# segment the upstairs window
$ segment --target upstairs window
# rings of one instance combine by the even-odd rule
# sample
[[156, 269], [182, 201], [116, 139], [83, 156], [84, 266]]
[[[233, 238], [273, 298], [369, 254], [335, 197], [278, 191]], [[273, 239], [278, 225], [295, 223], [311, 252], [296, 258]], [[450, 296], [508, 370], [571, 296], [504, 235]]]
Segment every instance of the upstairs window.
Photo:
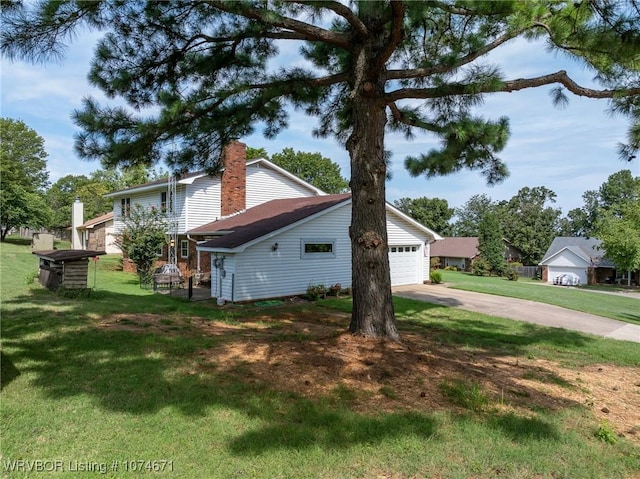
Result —
[[131, 207], [131, 203], [130, 198], [122, 198], [121, 201], [121, 217], [126, 218], [130, 216]]
[[167, 192], [161, 192], [160, 209], [160, 210], [162, 213], [166, 213], [167, 211]]

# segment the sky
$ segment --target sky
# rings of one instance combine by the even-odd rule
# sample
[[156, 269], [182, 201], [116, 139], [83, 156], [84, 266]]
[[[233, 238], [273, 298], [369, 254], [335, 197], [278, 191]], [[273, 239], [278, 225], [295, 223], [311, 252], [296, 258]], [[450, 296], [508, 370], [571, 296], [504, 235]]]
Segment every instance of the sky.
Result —
[[[472, 195], [485, 194], [495, 201], [508, 200], [524, 187], [544, 186], [557, 194], [555, 206], [561, 208], [563, 213], [583, 205], [582, 195], [585, 191], [598, 189], [610, 175], [623, 169], [630, 169], [634, 176], [640, 176], [640, 158], [627, 163], [617, 159], [616, 144], [625, 140], [628, 123], [626, 118], [612, 117], [606, 112], [607, 104], [604, 100], [578, 98], [569, 93], [569, 105], [561, 110], [553, 106], [549, 87], [488, 96], [477, 114], [490, 119], [506, 116], [510, 119], [511, 136], [507, 146], [500, 155], [509, 168], [510, 176], [500, 184], [490, 187], [478, 171], [464, 171], [439, 178], [411, 177], [402, 165], [406, 156], [419, 154], [437, 146], [437, 139], [418, 133], [413, 140], [407, 140], [400, 134], [386, 134], [385, 147], [392, 152], [392, 178], [387, 184], [387, 200], [424, 197], [446, 199], [450, 207], [462, 207]], [[71, 119], [72, 110], [80, 108], [82, 99], [88, 96], [94, 97], [102, 104], [112, 102], [86, 80], [90, 62], [98, 35], [84, 32], [71, 44], [62, 60], [44, 65], [0, 59], [0, 113], [2, 117], [21, 120], [44, 138], [51, 183], [66, 175], [87, 175], [101, 167], [100, 162], [81, 160], [73, 150], [74, 136], [79, 130]], [[499, 64], [507, 79], [531, 77], [564, 69], [582, 86], [594, 86], [590, 73], [574, 61], [548, 53], [542, 44], [515, 40], [496, 51], [490, 59]], [[349, 157], [345, 149], [334, 139], [317, 139], [311, 134], [318, 120], [292, 110], [288, 128], [272, 140], [265, 139], [260, 131], [240, 140], [254, 148], [263, 148], [271, 155], [289, 147], [297, 151], [319, 152], [338, 164], [345, 178], [349, 178]], [[282, 62], [291, 65], [300, 60], [295, 49], [282, 48]]]

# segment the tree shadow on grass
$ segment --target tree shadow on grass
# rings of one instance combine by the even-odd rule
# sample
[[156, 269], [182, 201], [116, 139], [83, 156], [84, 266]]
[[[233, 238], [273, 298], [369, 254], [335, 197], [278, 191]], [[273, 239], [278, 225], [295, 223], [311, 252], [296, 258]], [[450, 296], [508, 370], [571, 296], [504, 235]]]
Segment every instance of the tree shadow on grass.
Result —
[[20, 372], [15, 365], [11, 359], [0, 350], [0, 391], [20, 375]]
[[[110, 293], [80, 301], [60, 301], [61, 311], [53, 311], [45, 304], [47, 294], [57, 301], [54, 294], [44, 292], [35, 303], [32, 296], [13, 300], [12, 318], [3, 318], [3, 345], [31, 384], [56, 401], [83, 395], [94, 398], [99, 406], [109, 411], [136, 414], [154, 414], [167, 407], [175, 409], [186, 417], [205, 416], [216, 406], [233, 409], [258, 420], [265, 425], [239, 435], [228, 444], [234, 454], [256, 454], [267, 449], [320, 447], [330, 449], [359, 444], [377, 443], [389, 438], [411, 435], [426, 439], [438, 436], [437, 420], [432, 414], [416, 412], [399, 412], [370, 415], [350, 411], [348, 402], [319, 396], [310, 399], [276, 385], [268, 374], [257, 376], [240, 363], [235, 366], [223, 363], [214, 368], [198, 363], [202, 351], [214, 352], [209, 356], [214, 358], [219, 346], [236, 342], [248, 342], [252, 348], [274, 348], [273, 338], [266, 337], [266, 329], [282, 327], [277, 318], [284, 310], [276, 311], [273, 325], [266, 323], [259, 329], [250, 333], [250, 342], [243, 324], [217, 328], [215, 334], [205, 334], [192, 328], [194, 320], [206, 324], [206, 317], [226, 314], [189, 305], [189, 314], [173, 313], [185, 303], [172, 298], [144, 297]], [[448, 322], [426, 325], [418, 320], [407, 321], [412, 330], [450, 344], [470, 343], [487, 348], [500, 341], [506, 343], [509, 354], [519, 353], [522, 347], [542, 341], [560, 346], [589, 340], [578, 334], [552, 334], [548, 329], [523, 324], [519, 333], [480, 320], [462, 321], [451, 318]], [[305, 340], [303, 334], [298, 340], [304, 342], [297, 351], [303, 364], [313, 365], [309, 358], [321, 358], [335, 370], [338, 379], [347, 373], [345, 363], [339, 356], [323, 353], [326, 342]], [[533, 429], [515, 419], [497, 417], [493, 426], [525, 440], [535, 434], [555, 438], [555, 431], [542, 420]], [[406, 362], [400, 357], [403, 367], [389, 372], [374, 362], [364, 364], [371, 377], [405, 374], [415, 364], [416, 354], [406, 350]], [[441, 356], [438, 365], [461, 369], [455, 358]], [[442, 306], [412, 305], [416, 313]], [[491, 378], [492, 369], [481, 373]], [[156, 322], [146, 319], [145, 315], [154, 316]]]
[[[142, 313], [135, 329], [117, 329], [120, 324], [128, 326], [126, 317], [116, 324], [103, 325], [91, 310], [91, 300], [67, 304], [65, 311], [53, 312], [38, 305], [13, 309], [12, 318], [3, 323], [3, 343], [27, 380], [54, 401], [81, 396], [93, 397], [99, 406], [109, 411], [139, 415], [154, 414], [169, 406], [187, 417], [210, 415], [210, 408], [218, 406], [239, 411], [267, 425], [238, 436], [229, 446], [235, 454], [253, 454], [269, 448], [302, 448], [316, 446], [332, 449], [363, 443], [376, 443], [390, 438], [412, 434], [426, 439], [432, 437], [437, 429], [431, 416], [417, 413], [386, 414], [374, 417], [351, 412], [341, 404], [319, 398], [311, 400], [293, 393], [274, 389], [267, 378], [256, 378], [244, 373], [241, 366], [204, 370], [193, 366], [199, 352], [223, 343], [242, 340], [242, 328], [229, 328], [227, 333], [209, 337], [189, 331], [188, 324], [179, 324], [168, 317], [159, 321], [164, 329], [159, 332], [157, 323], [146, 322]], [[110, 294], [110, 300], [127, 305], [133, 299], [124, 295]]]

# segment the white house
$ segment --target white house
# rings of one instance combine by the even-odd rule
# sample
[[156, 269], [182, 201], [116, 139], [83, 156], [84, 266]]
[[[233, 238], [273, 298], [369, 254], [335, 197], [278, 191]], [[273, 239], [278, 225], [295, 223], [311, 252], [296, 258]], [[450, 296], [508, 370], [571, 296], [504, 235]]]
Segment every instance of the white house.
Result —
[[561, 274], [573, 273], [579, 276], [581, 284], [593, 284], [599, 282], [612, 282], [616, 277], [615, 265], [603, 256], [603, 252], [599, 248], [601, 241], [595, 238], [575, 237], [556, 237], [549, 247], [539, 265], [543, 267], [542, 280], [552, 283], [555, 277]]
[[[324, 195], [324, 192], [265, 159], [246, 160], [246, 145], [237, 141], [231, 143], [224, 149], [222, 162], [224, 167], [219, 175], [209, 175], [204, 172], [187, 173], [175, 178], [175, 196], [174, 198], [167, 179], [151, 182], [110, 193], [104, 196], [113, 199], [114, 229], [116, 234], [123, 228], [123, 217], [128, 215], [132, 207], [137, 204], [147, 208], [153, 207], [175, 212], [177, 241], [175, 245], [178, 266], [187, 277], [193, 272], [207, 272], [209, 267], [208, 255], [197, 255], [195, 247], [196, 243], [200, 238], [186, 233], [191, 230], [217, 219], [221, 219], [274, 199], [304, 197]], [[166, 261], [168, 248], [166, 244], [162, 251], [157, 252], [159, 261]]]
[[[243, 301], [303, 294], [310, 285], [322, 284], [328, 287], [339, 282], [343, 287], [351, 286], [351, 244], [348, 232], [351, 219], [351, 194], [300, 198], [273, 200], [226, 219], [215, 221], [189, 231], [191, 235], [206, 236], [208, 240], [197, 245], [198, 251], [210, 253], [211, 269], [211, 296], [221, 301]], [[392, 285], [413, 284], [420, 283], [429, 278], [429, 246], [432, 241], [442, 239], [439, 235], [410, 218], [387, 203], [388, 250]]]

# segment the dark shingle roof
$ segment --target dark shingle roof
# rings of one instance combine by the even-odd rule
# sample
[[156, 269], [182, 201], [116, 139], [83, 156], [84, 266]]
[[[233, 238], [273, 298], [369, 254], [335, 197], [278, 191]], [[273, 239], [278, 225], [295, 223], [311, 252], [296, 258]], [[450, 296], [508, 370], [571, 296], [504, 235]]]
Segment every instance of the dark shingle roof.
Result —
[[35, 251], [32, 253], [44, 259], [56, 262], [75, 261], [106, 254], [106, 251], [84, 250], [73, 250], [57, 250]]
[[350, 194], [320, 196], [273, 200], [249, 209], [242, 213], [204, 225], [189, 231], [189, 235], [220, 235], [199, 245], [203, 247], [232, 249], [302, 220], [313, 215], [350, 199]]

